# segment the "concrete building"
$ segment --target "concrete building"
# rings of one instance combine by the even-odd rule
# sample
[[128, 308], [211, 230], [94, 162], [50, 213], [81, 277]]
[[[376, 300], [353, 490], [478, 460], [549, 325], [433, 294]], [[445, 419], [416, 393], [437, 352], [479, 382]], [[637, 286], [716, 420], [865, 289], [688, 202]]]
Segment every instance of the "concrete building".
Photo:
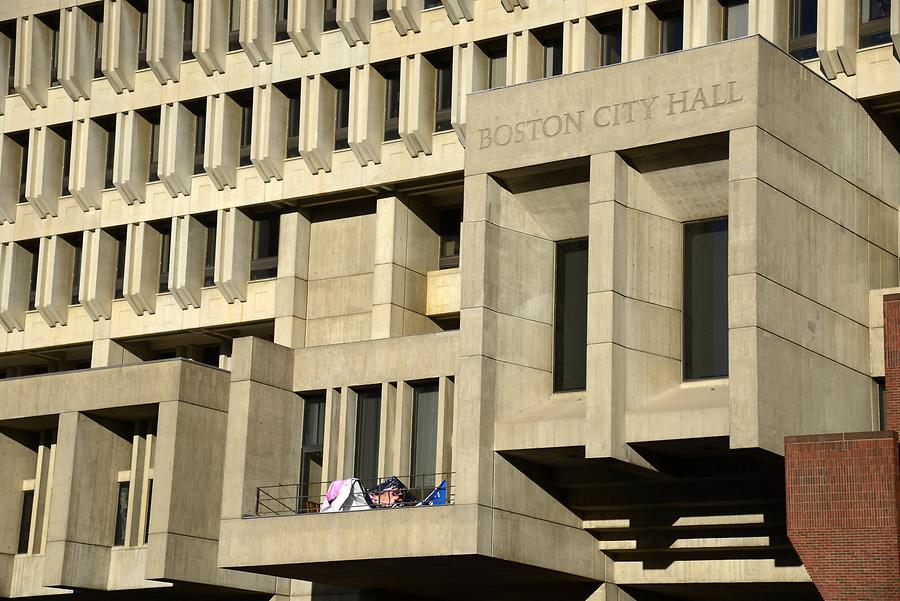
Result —
[[[785, 467], [785, 450], [834, 432], [867, 432], [896, 469], [900, 387], [900, 314], [895, 337], [881, 308], [897, 294], [900, 179], [900, 0], [0, 0], [0, 148], [0, 597], [104, 599], [257, 599], [269, 601], [347, 601], [385, 599], [719, 600], [900, 599], [887, 568], [848, 594], [814, 520], [804, 522], [788, 509], [813, 500]], [[322, 513], [328, 483], [355, 477], [369, 488], [396, 474], [418, 498], [445, 481], [448, 502], [433, 506]]]

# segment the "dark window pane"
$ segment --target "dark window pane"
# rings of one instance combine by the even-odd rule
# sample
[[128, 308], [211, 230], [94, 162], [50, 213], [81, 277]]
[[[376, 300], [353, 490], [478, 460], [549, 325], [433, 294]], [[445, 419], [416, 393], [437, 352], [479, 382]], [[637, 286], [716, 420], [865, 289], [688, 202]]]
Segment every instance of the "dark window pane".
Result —
[[387, 8], [387, 0], [373, 0], [373, 21], [388, 19], [390, 15], [389, 14]]
[[287, 31], [288, 9], [289, 0], [276, 0], [276, 17], [275, 40], [278, 41], [285, 40], [289, 38]]
[[170, 252], [171, 236], [169, 232], [163, 232], [160, 247], [160, 268], [158, 292], [163, 293], [169, 291], [168, 284], [170, 265]]
[[411, 453], [411, 487], [424, 489], [435, 485], [435, 479], [434, 475], [436, 465], [437, 451], [438, 399], [438, 387], [437, 383], [414, 387], [413, 393], [413, 423]]
[[749, 8], [749, 2], [745, 0], [743, 1], [732, 1], [723, 3], [723, 35], [724, 39], [728, 40], [746, 36], [748, 32]]
[[860, 48], [889, 43], [891, 41], [890, 34], [890, 22], [891, 0], [861, 0], [860, 9], [859, 41]]
[[138, 50], [138, 60], [137, 69], [139, 70], [149, 68], [147, 61], [148, 31], [148, 16], [147, 9], [143, 8], [139, 14]]
[[436, 8], [442, 6], [442, 4], [441, 0], [424, 0], [424, 9]]
[[230, 4], [229, 9], [229, 37], [228, 50], [231, 51], [241, 49], [239, 36], [240, 28], [240, 0], [229, 0]]
[[116, 272], [115, 289], [114, 298], [123, 298], [124, 288], [124, 279], [126, 247], [126, 238], [124, 232], [121, 236], [117, 238], [117, 251]]
[[335, 128], [335, 142], [334, 146], [335, 150], [339, 150], [349, 148], [348, 137], [350, 94], [349, 81], [335, 85], [336, 97]]
[[150, 121], [150, 134], [151, 140], [150, 159], [148, 177], [148, 182], [159, 181], [159, 176], [160, 140], [160, 126], [158, 118]]
[[252, 100], [251, 103], [241, 107], [241, 120], [240, 143], [240, 166], [250, 165], [251, 161], [250, 155], [252, 140]]
[[193, 20], [194, 22], [194, 0], [186, 0], [184, 7], [183, 43], [182, 60], [190, 60], [194, 58], [192, 50]]
[[29, 288], [28, 310], [32, 310], [36, 308], [36, 291], [38, 275], [39, 257], [38, 247], [36, 245], [32, 252], [32, 258], [30, 279]]
[[316, 447], [321, 447], [324, 442], [325, 408], [325, 396], [319, 396], [305, 399], [304, 404], [303, 429], [303, 446]]
[[278, 248], [280, 223], [280, 214], [274, 213], [259, 218], [253, 221], [253, 231], [250, 280], [254, 280], [277, 277]]
[[59, 66], [58, 54], [59, 52], [59, 33], [58, 29], [51, 28], [51, 45], [50, 68], [50, 87], [58, 86], [60, 83], [58, 78]]
[[196, 114], [195, 137], [195, 144], [194, 165], [193, 174], [204, 173], [205, 147], [205, 138], [206, 120], [205, 109], [202, 113]]
[[73, 282], [71, 300], [71, 304], [79, 304], [80, 279], [80, 275], [82, 256], [82, 248], [80, 244], [74, 246], [74, 257]]
[[622, 41], [621, 34], [621, 23], [616, 27], [612, 27], [606, 28], [601, 31], [601, 66], [621, 63], [621, 45]]
[[128, 510], [129, 482], [120, 482], [118, 484], [116, 517], [114, 539], [114, 546], [121, 546], [125, 545], [126, 539], [126, 527]]
[[304, 399], [303, 427], [302, 432], [300, 493], [298, 512], [317, 510], [317, 506], [322, 502], [325, 488], [323, 469], [323, 457], [326, 401], [324, 394], [310, 397]]
[[728, 253], [727, 220], [720, 219], [686, 224], [684, 239], [684, 379], [725, 377], [728, 373]]
[[588, 247], [587, 240], [578, 240], [557, 243], [556, 274], [554, 347], [554, 391], [583, 390], [586, 386], [586, 351]]
[[667, 53], [682, 50], [683, 36], [683, 18], [681, 14], [676, 14], [660, 20], [660, 53]]
[[29, 553], [30, 531], [30, 527], [32, 518], [34, 495], [33, 491], [24, 491], [22, 505], [17, 553], [22, 554]]
[[441, 211], [440, 231], [440, 246], [439, 265], [440, 269], [454, 268], [459, 266], [460, 235], [462, 216], [462, 207], [448, 209]]
[[338, 29], [338, 26], [336, 20], [336, 8], [337, 0], [324, 0], [324, 14], [323, 31], [330, 31]]
[[216, 231], [217, 227], [215, 223], [210, 223], [207, 227], [207, 241], [204, 265], [204, 286], [214, 286], [214, 280], [215, 252], [216, 248]]
[[357, 408], [355, 438], [354, 471], [354, 476], [360, 479], [364, 487], [371, 487], [376, 484], [379, 476], [377, 472], [379, 449], [381, 403], [380, 390], [376, 389], [357, 392]]
[[149, 536], [150, 516], [151, 515], [150, 511], [152, 503], [153, 484], [153, 480], [149, 478], [148, 483], [148, 488], [145, 521], [144, 544], [148, 543]]
[[790, 33], [789, 46], [789, 53], [799, 60], [807, 60], [817, 57], [816, 44], [817, 16], [817, 0], [791, 0], [789, 29]]
[[452, 128], [451, 119], [452, 95], [452, 62], [449, 61], [437, 66], [436, 83], [435, 132], [450, 130]]
[[384, 140], [387, 141], [399, 139], [399, 129], [400, 97], [401, 93], [400, 84], [400, 73], [398, 69], [394, 69], [385, 75], [385, 111]]

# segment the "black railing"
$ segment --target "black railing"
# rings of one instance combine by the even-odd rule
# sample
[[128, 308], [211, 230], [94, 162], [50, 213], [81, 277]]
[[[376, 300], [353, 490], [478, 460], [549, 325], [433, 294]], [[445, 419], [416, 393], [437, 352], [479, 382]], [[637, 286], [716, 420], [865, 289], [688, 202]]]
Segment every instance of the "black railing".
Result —
[[452, 472], [383, 477], [367, 483], [355, 478], [329, 482], [283, 484], [259, 487], [256, 496], [256, 516], [265, 517], [334, 512], [444, 505], [453, 504]]

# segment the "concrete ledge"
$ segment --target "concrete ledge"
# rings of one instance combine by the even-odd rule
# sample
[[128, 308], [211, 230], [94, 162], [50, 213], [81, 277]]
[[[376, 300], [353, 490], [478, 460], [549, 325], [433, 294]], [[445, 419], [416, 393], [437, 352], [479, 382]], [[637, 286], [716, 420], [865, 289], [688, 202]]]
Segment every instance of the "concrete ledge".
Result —
[[839, 433], [811, 435], [785, 436], [785, 445], [792, 444], [802, 444], [843, 441], [858, 440], [871, 440], [891, 438], [896, 441], [899, 437], [896, 431], [874, 431], [870, 432]]

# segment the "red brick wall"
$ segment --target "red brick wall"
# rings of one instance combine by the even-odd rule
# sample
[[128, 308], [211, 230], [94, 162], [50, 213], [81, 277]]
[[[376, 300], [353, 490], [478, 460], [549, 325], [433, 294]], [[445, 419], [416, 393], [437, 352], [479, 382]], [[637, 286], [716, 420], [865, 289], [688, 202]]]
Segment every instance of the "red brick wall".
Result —
[[870, 432], [866, 433], [787, 437], [785, 443], [788, 534], [790, 539], [825, 601], [900, 601], [900, 465], [896, 432]]
[[885, 419], [886, 429], [900, 432], [900, 295], [894, 294], [884, 296], [884, 339], [885, 361]]

